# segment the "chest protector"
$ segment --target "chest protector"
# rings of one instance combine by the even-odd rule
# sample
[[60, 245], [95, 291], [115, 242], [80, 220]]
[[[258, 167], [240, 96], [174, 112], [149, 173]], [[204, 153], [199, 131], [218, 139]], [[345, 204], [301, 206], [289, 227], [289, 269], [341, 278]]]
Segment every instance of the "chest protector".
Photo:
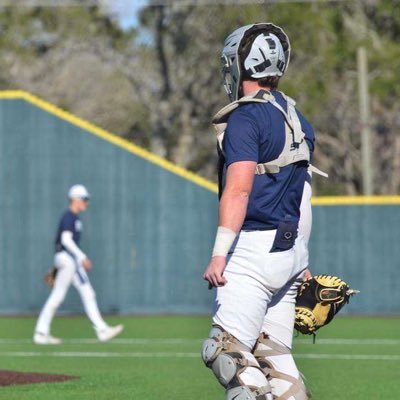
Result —
[[[279, 173], [281, 168], [302, 161], [310, 162], [310, 150], [305, 139], [305, 134], [302, 129], [301, 124], [295, 109], [295, 101], [281, 92], [287, 103], [287, 111], [278, 103], [272, 94], [265, 90], [261, 90], [251, 95], [243, 97], [236, 101], [229, 104], [220, 110], [214, 117], [212, 121], [217, 134], [219, 159], [218, 166], [219, 190], [221, 196], [223, 185], [223, 174], [225, 162], [223, 151], [223, 141], [229, 115], [242, 104], [255, 103], [270, 103], [280, 111], [284, 119], [285, 131], [285, 143], [282, 151], [277, 159], [267, 162], [257, 164], [255, 172], [256, 175]], [[309, 170], [323, 176], [327, 177], [328, 175], [309, 164]]]

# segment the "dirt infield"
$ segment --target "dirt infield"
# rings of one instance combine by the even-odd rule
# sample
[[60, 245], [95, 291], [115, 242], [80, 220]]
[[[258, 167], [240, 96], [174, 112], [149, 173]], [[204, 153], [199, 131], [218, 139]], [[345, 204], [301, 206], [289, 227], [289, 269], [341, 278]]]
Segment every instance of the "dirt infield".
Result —
[[54, 374], [35, 373], [4, 370], [0, 370], [0, 386], [20, 385], [25, 384], [43, 383], [47, 382], [48, 383], [61, 382], [74, 379], [80, 379], [76, 376], [73, 376]]

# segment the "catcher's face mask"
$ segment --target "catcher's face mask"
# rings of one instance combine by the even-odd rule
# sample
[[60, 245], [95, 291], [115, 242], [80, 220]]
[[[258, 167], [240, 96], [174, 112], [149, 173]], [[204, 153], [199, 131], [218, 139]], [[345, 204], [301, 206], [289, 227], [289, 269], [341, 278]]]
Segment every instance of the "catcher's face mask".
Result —
[[221, 63], [222, 67], [221, 69], [223, 80], [224, 87], [227, 93], [231, 100], [233, 97], [233, 93], [235, 86], [235, 80], [231, 72], [232, 63], [229, 59], [224, 53], [221, 58]]

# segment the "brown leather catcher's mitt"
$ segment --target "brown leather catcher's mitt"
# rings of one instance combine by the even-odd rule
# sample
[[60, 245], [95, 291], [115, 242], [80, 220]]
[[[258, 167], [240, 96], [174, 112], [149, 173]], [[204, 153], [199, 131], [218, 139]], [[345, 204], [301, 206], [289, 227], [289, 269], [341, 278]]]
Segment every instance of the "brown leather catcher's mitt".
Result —
[[337, 277], [328, 275], [317, 275], [303, 282], [299, 288], [296, 301], [295, 316], [295, 329], [304, 334], [313, 334], [321, 327], [329, 323], [345, 304], [349, 302], [350, 297], [359, 292], [350, 288], [344, 281]]

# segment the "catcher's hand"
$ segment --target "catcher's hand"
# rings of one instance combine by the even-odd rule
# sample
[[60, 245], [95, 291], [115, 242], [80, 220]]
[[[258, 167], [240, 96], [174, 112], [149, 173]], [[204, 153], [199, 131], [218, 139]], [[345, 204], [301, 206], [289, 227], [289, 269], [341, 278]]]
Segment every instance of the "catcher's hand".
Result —
[[51, 288], [53, 288], [55, 280], [57, 273], [57, 268], [53, 267], [44, 275], [44, 282]]
[[333, 318], [348, 301], [351, 295], [358, 293], [357, 290], [350, 289], [346, 283], [338, 277], [327, 275], [316, 275], [303, 282], [299, 288], [296, 301], [295, 316], [295, 329], [304, 334], [313, 334], [321, 327], [329, 323]]

